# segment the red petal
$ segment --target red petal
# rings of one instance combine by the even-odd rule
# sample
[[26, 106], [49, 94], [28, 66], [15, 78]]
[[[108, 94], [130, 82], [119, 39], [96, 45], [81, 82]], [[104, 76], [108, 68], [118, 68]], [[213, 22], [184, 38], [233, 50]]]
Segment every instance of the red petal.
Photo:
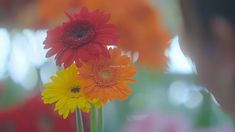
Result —
[[64, 65], [65, 68], [69, 67], [74, 61], [74, 56], [75, 52], [72, 50], [69, 50], [65, 51], [65, 52], [62, 57], [61, 60], [63, 61]]

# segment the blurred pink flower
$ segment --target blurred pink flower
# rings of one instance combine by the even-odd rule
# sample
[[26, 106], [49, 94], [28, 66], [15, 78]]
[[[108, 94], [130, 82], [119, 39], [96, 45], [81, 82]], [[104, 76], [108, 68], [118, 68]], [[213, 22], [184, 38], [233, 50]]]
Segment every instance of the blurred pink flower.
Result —
[[219, 126], [212, 128], [203, 128], [199, 129], [196, 131], [194, 132], [235, 132], [235, 127], [231, 125], [221, 125], [223, 126]]
[[124, 132], [190, 132], [191, 130], [191, 123], [187, 121], [184, 117], [180, 116], [172, 115], [172, 116], [167, 114], [159, 113], [145, 113], [134, 117], [133, 119], [129, 121], [127, 125], [124, 129]]

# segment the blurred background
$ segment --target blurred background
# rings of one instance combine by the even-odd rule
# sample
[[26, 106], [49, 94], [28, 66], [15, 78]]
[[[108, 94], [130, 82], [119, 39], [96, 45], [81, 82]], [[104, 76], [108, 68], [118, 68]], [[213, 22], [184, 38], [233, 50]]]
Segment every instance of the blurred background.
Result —
[[[63, 12], [74, 12], [79, 11], [80, 7], [85, 6], [91, 9], [101, 9], [111, 14], [111, 22], [116, 24], [121, 36], [118, 46], [123, 49], [123, 53], [130, 56], [138, 72], [135, 78], [138, 82], [132, 85], [133, 93], [126, 102], [114, 101], [105, 106], [105, 132], [218, 132], [235, 132], [233, 120], [221, 110], [219, 105], [211, 94], [202, 86], [198, 83], [194, 66], [192, 62], [186, 57], [181, 52], [177, 35], [177, 29], [180, 19], [180, 12], [176, 0], [153, 0], [149, 1], [145, 0], [88, 0], [0, 0], [0, 132], [75, 132], [75, 122], [74, 115], [70, 115], [68, 119], [64, 120], [53, 111], [53, 106], [45, 105], [41, 101], [40, 92], [43, 88], [42, 84], [46, 83], [50, 81], [50, 76], [54, 75], [58, 69], [56, 66], [53, 58], [45, 58], [46, 50], [43, 49], [43, 42], [46, 36], [47, 29], [51, 28], [67, 19]], [[83, 113], [85, 126], [85, 130], [89, 132], [89, 114]]]

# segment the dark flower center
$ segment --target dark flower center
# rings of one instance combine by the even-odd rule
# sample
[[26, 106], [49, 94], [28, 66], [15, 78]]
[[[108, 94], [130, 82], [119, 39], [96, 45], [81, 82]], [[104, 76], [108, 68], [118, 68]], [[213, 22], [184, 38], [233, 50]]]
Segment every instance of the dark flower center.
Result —
[[92, 34], [93, 30], [94, 29], [90, 28], [92, 27], [86, 24], [81, 24], [77, 30], [75, 34], [75, 38], [79, 39], [80, 40], [86, 37], [90, 34]]
[[80, 92], [80, 88], [76, 87], [73, 87], [73, 89], [72, 87], [70, 91], [73, 93], [79, 93]]
[[89, 22], [85, 21], [81, 21], [77, 22], [75, 21], [66, 27], [65, 31], [66, 33], [64, 37], [66, 44], [71, 48], [80, 48], [92, 42], [95, 38], [96, 34], [95, 30], [91, 24]]

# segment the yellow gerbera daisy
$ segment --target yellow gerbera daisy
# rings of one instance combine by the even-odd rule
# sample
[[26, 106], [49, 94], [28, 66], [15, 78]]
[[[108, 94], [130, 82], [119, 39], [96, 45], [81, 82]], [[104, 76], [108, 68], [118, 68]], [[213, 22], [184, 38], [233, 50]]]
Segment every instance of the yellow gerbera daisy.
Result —
[[[81, 85], [80, 81], [76, 79], [77, 73], [78, 73], [77, 68], [74, 64], [69, 67], [60, 71], [58, 71], [56, 75], [51, 77], [52, 82], [45, 84], [45, 88], [42, 93], [42, 98], [45, 104], [49, 104], [56, 103], [55, 106], [55, 110], [57, 110], [59, 114], [59, 115], [63, 115], [63, 118], [67, 118], [68, 114], [73, 112], [78, 108], [85, 112], [89, 112], [91, 106], [91, 102], [98, 102], [95, 100], [91, 101], [84, 97], [83, 93], [81, 93]], [[98, 104], [100, 103], [95, 103]]]

